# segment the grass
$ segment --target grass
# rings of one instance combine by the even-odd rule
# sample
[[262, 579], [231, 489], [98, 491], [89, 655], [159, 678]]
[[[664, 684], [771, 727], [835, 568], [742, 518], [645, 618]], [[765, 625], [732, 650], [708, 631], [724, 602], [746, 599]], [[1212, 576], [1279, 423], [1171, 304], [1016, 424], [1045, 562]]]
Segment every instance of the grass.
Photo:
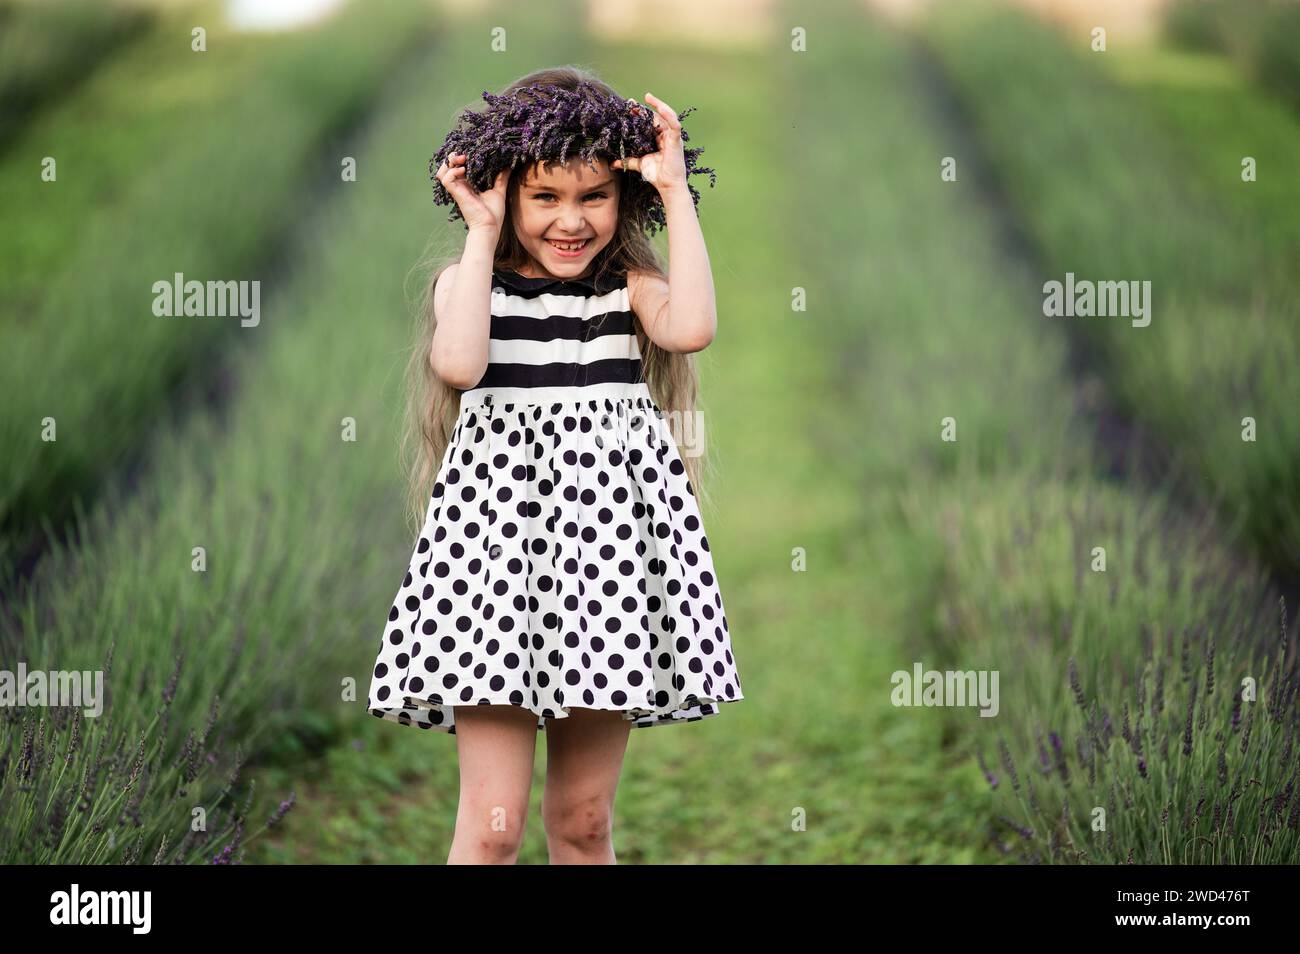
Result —
[[[30, 669], [106, 670], [106, 714], [100, 719], [72, 719], [77, 710], [6, 710], [7, 732], [25, 754], [0, 785], [0, 856], [31, 861], [204, 860], [239, 842], [253, 792], [240, 766], [250, 758], [328, 737], [329, 720], [358, 645], [353, 619], [359, 586], [381, 574], [387, 562], [368, 531], [387, 454], [377, 439], [387, 415], [378, 398], [401, 332], [403, 263], [374, 247], [388, 280], [350, 266], [355, 244], [332, 242], [337, 233], [324, 224], [301, 235], [291, 258], [315, 264], [310, 283], [279, 281], [266, 297], [266, 327], [279, 332], [231, 356], [239, 397], [230, 407], [205, 409], [180, 429], [162, 428], [138, 487], [114, 481], [64, 544], [54, 546], [13, 604], [15, 619], [4, 633], [5, 659], [22, 658]], [[397, 152], [390, 137], [364, 154], [359, 179], [334, 193], [358, 206], [399, 192], [419, 154]], [[345, 45], [356, 52], [355, 70], [391, 68], [383, 42], [419, 10], [408, 6], [396, 21], [370, 13], [371, 33], [352, 32]], [[294, 91], [298, 101], [360, 96], [365, 84], [344, 92], [341, 86], [360, 80], [345, 58], [330, 63], [339, 88], [332, 93], [311, 83]], [[325, 33], [278, 67], [287, 83], [311, 75], [306, 58], [333, 49], [337, 34]], [[349, 276], [324, 309], [305, 310], [299, 296], [334, 273]], [[372, 438], [358, 446], [340, 440], [339, 418], [347, 413], [373, 424]], [[422, 90], [444, 88], [449, 77], [426, 50]], [[289, 183], [271, 181], [267, 173], [268, 215], [295, 194]], [[303, 135], [315, 110], [304, 104], [300, 118], [282, 117], [280, 136]], [[389, 314], [389, 336], [367, 334], [370, 314]], [[391, 221], [374, 219], [371, 226], [395, 242], [400, 234]], [[166, 191], [136, 208], [140, 215], [157, 215]], [[192, 813], [203, 809], [207, 827], [191, 830]], [[329, 334], [332, 326], [353, 329], [352, 340]], [[414, 129], [410, 108], [396, 121]], [[308, 142], [295, 142], [294, 155], [307, 155]], [[323, 593], [336, 602], [331, 612], [317, 597]], [[376, 284], [388, 289], [387, 300], [376, 297]]]
[[[148, 174], [134, 179], [110, 213], [88, 217], [33, 310], [21, 321], [8, 320], [0, 371], [11, 390], [0, 416], [0, 439], [8, 451], [0, 463], [0, 563], [12, 562], [32, 536], [71, 517], [75, 497], [88, 491], [132, 454], [184, 379], [212, 363], [212, 348], [232, 344], [235, 326], [248, 336], [265, 329], [239, 327], [237, 318], [158, 317], [153, 313], [154, 283], [182, 272], [187, 280], [268, 281], [268, 256], [304, 212], [323, 164], [333, 173], [340, 157], [327, 159], [335, 137], [361, 115], [397, 56], [420, 38], [427, 19], [421, 6], [390, 1], [346, 9], [340, 17], [303, 34], [257, 65], [228, 107], [208, 115], [148, 165]], [[220, 61], [237, 45], [213, 30], [208, 55]], [[97, 93], [92, 89], [62, 107], [75, 112]], [[29, 174], [26, 190], [58, 189]], [[126, 69], [104, 79], [125, 81], [132, 73]], [[244, 63], [244, 54], [234, 52], [233, 63]], [[67, 171], [76, 180], [76, 158]], [[246, 145], [255, 129], [256, 148]]]
[[[1274, 813], [1243, 822], [1232, 835], [1208, 809], [1245, 797], [1253, 809], [1287, 791], [1289, 758], [1279, 739], [1290, 712], [1271, 710], [1271, 736], [1226, 757], [1224, 773], [1205, 764], [1234, 729], [1222, 687], [1213, 707], [1192, 705], [1200, 727], [1187, 758], [1149, 754], [1170, 738], [1169, 713], [1185, 701], [1170, 682], [1168, 711], [1156, 713], [1152, 694], [1134, 697], [1132, 675], [1165, 663], [1163, 636], [1190, 630], [1187, 680], [1206, 679], [1205, 645], [1217, 637], [1218, 673], [1254, 674], [1276, 691], [1295, 685], [1294, 666], [1265, 665], [1278, 636], [1264, 572], [1223, 549], [1223, 526], [1193, 521], [1159, 490], [1109, 480], [1088, 419], [1089, 405], [1071, 381], [1062, 333], [1042, 320], [1033, 263], [1009, 254], [999, 232], [995, 195], [983, 193], [963, 128], [923, 92], [935, 80], [897, 37], [864, 33], [835, 20], [817, 25], [819, 56], [808, 56], [792, 107], [809, 181], [824, 186], [802, 192], [800, 210], [787, 216], [810, 264], [809, 299], [826, 302], [813, 324], [827, 352], [842, 355], [842, 398], [828, 405], [828, 431], [840, 437], [832, 457], [856, 472], [872, 507], [839, 532], [874, 544], [862, 574], [884, 578], [903, 604], [907, 638], [895, 640], [891, 669], [931, 668], [1000, 673], [1001, 710], [993, 719], [960, 709], [900, 710], [900, 719], [939, 718], [952, 752], [1020, 766], [1024, 780], [979, 794], [960, 788], [958, 823], [968, 836], [988, 830], [987, 846], [1036, 862], [1164, 861], [1153, 837], [1182, 861], [1208, 837], [1218, 857], [1293, 860], [1298, 844]], [[1141, 778], [1137, 757], [1102, 726], [1126, 706], [1143, 711], [1149, 778]], [[1170, 804], [1181, 820], [1193, 781], [1206, 786], [1206, 816], [1176, 832], [1161, 832], [1160, 814]], [[1042, 779], [1027, 770], [1054, 735], [1065, 741]], [[1111, 827], [1086, 841], [1093, 806], [1107, 809]], [[957, 182], [941, 181], [940, 160], [959, 156]], [[1085, 705], [1097, 721], [1086, 722], [1069, 682], [1072, 664]], [[945, 417], [958, 428], [955, 443], [938, 440]], [[867, 120], [846, 125], [841, 119], [866, 110]], [[1094, 560], [1097, 545], [1107, 551], [1104, 571]], [[891, 93], [860, 98], [861, 89]]]
[[[203, 4], [179, 11], [153, 10], [150, 24], [134, 46], [106, 63], [60, 101], [37, 111], [0, 156], [0, 198], [20, 228], [0, 234], [0, 246], [7, 266], [0, 278], [0, 319], [8, 325], [33, 321], [41, 300], [85, 236], [90, 219], [109, 217], [117, 229], [161, 166], [172, 159], [177, 147], [199, 136], [206, 125], [229, 118], [264, 79], [271, 59], [284, 56], [290, 44], [283, 34], [230, 34], [221, 29], [217, 6]], [[195, 20], [212, 23], [209, 52], [204, 54], [191, 51], [189, 32]], [[41, 183], [39, 175], [46, 156], [57, 162], [58, 183]], [[45, 5], [29, 4], [36, 11]]]
[[152, 11], [115, 2], [91, 0], [50, 0], [46, 2], [6, 3], [0, 6], [0, 144], [4, 143], [39, 105], [60, 96], [128, 42], [141, 34], [152, 19]]
[[1300, 108], [1300, 9], [1284, 0], [1176, 0], [1165, 11], [1165, 34], [1175, 44], [1191, 50], [1221, 53], [1231, 56], [1238, 71], [1294, 108]]
[[[1300, 252], [1300, 183], [1289, 172], [1300, 159], [1300, 125], [1283, 101], [1251, 84], [1225, 56], [1156, 47], [1122, 53], [1105, 61], [1109, 74], [1128, 96], [1141, 103], [1161, 137], [1170, 141], [1185, 160], [1188, 184], [1226, 208], [1278, 257], [1293, 260]], [[1256, 161], [1256, 181], [1244, 183], [1242, 160], [1248, 156]]]
[[[1035, 244], [1048, 279], [1063, 280], [1067, 271], [1083, 279], [1151, 281], [1154, 313], [1149, 328], [1134, 328], [1124, 319], [1074, 319], [1096, 344], [1107, 383], [1123, 411], [1158, 434], [1177, 451], [1242, 540], [1281, 573], [1293, 576], [1300, 568], [1300, 418], [1293, 412], [1300, 398], [1293, 362], [1300, 349], [1294, 268], [1289, 244], [1273, 242], [1279, 229], [1261, 229], [1247, 210], [1259, 200], [1232, 200], [1224, 180], [1217, 190], [1204, 187], [1204, 158], [1182, 152], [1143, 100], [1118, 86], [1098, 60], [1072, 50], [1051, 30], [1014, 13], [964, 9], [933, 19], [927, 34], [1019, 219]], [[1223, 173], [1241, 189], [1239, 155]], [[1257, 441], [1242, 440], [1247, 417], [1259, 428]], [[1208, 113], [1215, 108], [1208, 96], [1201, 104]]]

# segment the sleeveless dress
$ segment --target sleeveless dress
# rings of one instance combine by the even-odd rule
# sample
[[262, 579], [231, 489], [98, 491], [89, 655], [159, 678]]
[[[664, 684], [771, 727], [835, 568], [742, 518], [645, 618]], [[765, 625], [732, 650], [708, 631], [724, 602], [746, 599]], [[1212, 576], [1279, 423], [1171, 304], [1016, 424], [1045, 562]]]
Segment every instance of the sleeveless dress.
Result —
[[366, 703], [371, 714], [390, 721], [454, 734], [459, 707], [488, 704], [519, 706], [537, 715], [539, 731], [549, 719], [567, 718], [572, 707], [620, 711], [636, 728], [696, 721], [718, 713], [720, 703], [743, 700], [727, 619], [697, 501], [673, 433], [646, 385], [626, 278], [561, 280], [493, 270], [488, 367], [477, 385], [462, 392], [459, 413], [433, 487], [427, 515], [383, 631]]

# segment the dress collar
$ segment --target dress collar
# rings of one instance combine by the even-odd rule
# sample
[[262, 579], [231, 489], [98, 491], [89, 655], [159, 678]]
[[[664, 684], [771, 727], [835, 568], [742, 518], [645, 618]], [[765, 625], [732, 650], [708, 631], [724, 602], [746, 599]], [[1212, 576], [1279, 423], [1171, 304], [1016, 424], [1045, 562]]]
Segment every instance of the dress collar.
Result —
[[614, 276], [607, 275], [598, 283], [592, 275], [574, 279], [535, 277], [524, 276], [512, 269], [493, 268], [495, 278], [507, 286], [524, 291], [535, 292], [549, 289], [553, 286], [559, 289], [576, 289], [595, 294], [602, 294], [620, 287], [624, 284]]

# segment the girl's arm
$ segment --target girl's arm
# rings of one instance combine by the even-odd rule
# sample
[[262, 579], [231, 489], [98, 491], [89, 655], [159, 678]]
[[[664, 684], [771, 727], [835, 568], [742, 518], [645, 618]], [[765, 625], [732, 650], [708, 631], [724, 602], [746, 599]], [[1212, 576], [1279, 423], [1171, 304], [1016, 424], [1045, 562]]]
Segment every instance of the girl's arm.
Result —
[[651, 341], [670, 352], [696, 352], [708, 346], [716, 335], [716, 301], [707, 250], [689, 187], [680, 118], [670, 106], [647, 91], [646, 99], [654, 108], [657, 151], [643, 156], [613, 160], [613, 168], [636, 171], [658, 190], [664, 209], [668, 235], [670, 267], [668, 281], [654, 275], [628, 275], [630, 303]]
[[447, 384], [461, 390], [472, 388], [481, 380], [487, 368], [489, 357], [491, 287], [493, 258], [499, 235], [499, 227], [470, 227], [461, 261], [450, 266], [440, 277], [434, 293], [434, 304], [437, 321], [429, 358], [433, 370]]
[[697, 352], [708, 346], [716, 336], [716, 310], [715, 293], [705, 241], [691, 196], [684, 187], [663, 196], [668, 233], [669, 257], [669, 277], [667, 281], [650, 273], [629, 273], [629, 298], [649, 337], [660, 347], [672, 352]]

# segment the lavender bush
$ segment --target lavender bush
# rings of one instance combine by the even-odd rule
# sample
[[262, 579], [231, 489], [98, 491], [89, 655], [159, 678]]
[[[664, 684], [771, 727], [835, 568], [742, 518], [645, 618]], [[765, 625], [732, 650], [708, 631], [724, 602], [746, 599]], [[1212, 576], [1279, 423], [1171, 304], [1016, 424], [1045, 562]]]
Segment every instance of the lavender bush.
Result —
[[[501, 170], [536, 161], [566, 161], [573, 154], [589, 161], [599, 158], [609, 161], [646, 155], [658, 150], [652, 111], [634, 100], [609, 97], [588, 86], [575, 90], [533, 84], [510, 95], [481, 94], [489, 106], [479, 111], [466, 109], [428, 164], [436, 204], [452, 206], [449, 220], [463, 218], [453, 198], [436, 178], [437, 170], [451, 153], [465, 153], [466, 181], [478, 192], [489, 190]], [[633, 172], [614, 171], [621, 176], [624, 208], [649, 235], [667, 226], [663, 206], [657, 189]], [[696, 165], [702, 147], [683, 147], [690, 195], [698, 208], [700, 194], [689, 181], [689, 176], [708, 174], [711, 187], [717, 183], [714, 169]], [[696, 108], [691, 107], [677, 114], [680, 121]], [[681, 136], [684, 144], [690, 139], [683, 124]]]
[[[256, 786], [240, 779], [245, 757], [236, 745], [233, 757], [221, 748], [217, 729], [219, 700], [213, 698], [202, 729], [189, 728], [183, 743], [166, 729], [175, 719], [189, 720], [173, 708], [181, 671], [179, 661], [148, 727], [124, 725], [109, 711], [99, 718], [86, 718], [80, 707], [2, 707], [0, 715], [0, 864], [152, 864], [231, 863], [240, 860]], [[254, 834], [258, 835], [278, 824], [295, 802], [292, 793]], [[193, 824], [195, 808], [205, 809], [207, 825], [197, 831]], [[112, 648], [102, 667], [106, 680], [112, 669]]]
[[[1038, 732], [1037, 757], [1018, 774], [1010, 746], [1002, 739], [997, 747], [1010, 790], [988, 766], [982, 752], [977, 758], [990, 786], [1006, 804], [997, 811], [996, 825], [1011, 834], [1009, 846], [995, 830], [999, 849], [1031, 863], [1184, 864], [1294, 864], [1300, 847], [1300, 799], [1295, 790], [1300, 681], [1290, 658], [1284, 605], [1280, 640], [1272, 659], [1257, 658], [1244, 637], [1230, 640], [1218, 674], [1229, 679], [1216, 687], [1216, 641], [1205, 626], [1176, 638], [1172, 628], [1155, 640], [1141, 669], [1124, 689], [1091, 695], [1083, 690], [1076, 661], [1071, 658], [1067, 673], [1074, 710], [1055, 714], [1057, 731]], [[1239, 684], [1244, 676], [1258, 677], [1258, 698], [1246, 702]], [[1097, 805], [1106, 810], [1104, 831], [1091, 824]]]
[[[1001, 673], [999, 716], [985, 721], [956, 708], [939, 711], [955, 735], [965, 735], [987, 786], [988, 802], [980, 807], [998, 849], [1024, 862], [1064, 864], [1294, 864], [1300, 857], [1300, 793], [1295, 792], [1300, 740], [1300, 695], [1294, 625], [1288, 625], [1285, 603], [1256, 562], [1225, 548], [1212, 509], [1196, 517], [1178, 511], [1163, 497], [1137, 501], [1121, 487], [1091, 480], [1070, 488], [1011, 481], [974, 501], [964, 493], [917, 520], [915, 530], [932, 541], [936, 590], [925, 629], [930, 654], [938, 668], [995, 669]], [[1102, 543], [1107, 549], [1105, 572], [1092, 570], [1092, 549]], [[1015, 502], [1024, 516], [1007, 521]]]

